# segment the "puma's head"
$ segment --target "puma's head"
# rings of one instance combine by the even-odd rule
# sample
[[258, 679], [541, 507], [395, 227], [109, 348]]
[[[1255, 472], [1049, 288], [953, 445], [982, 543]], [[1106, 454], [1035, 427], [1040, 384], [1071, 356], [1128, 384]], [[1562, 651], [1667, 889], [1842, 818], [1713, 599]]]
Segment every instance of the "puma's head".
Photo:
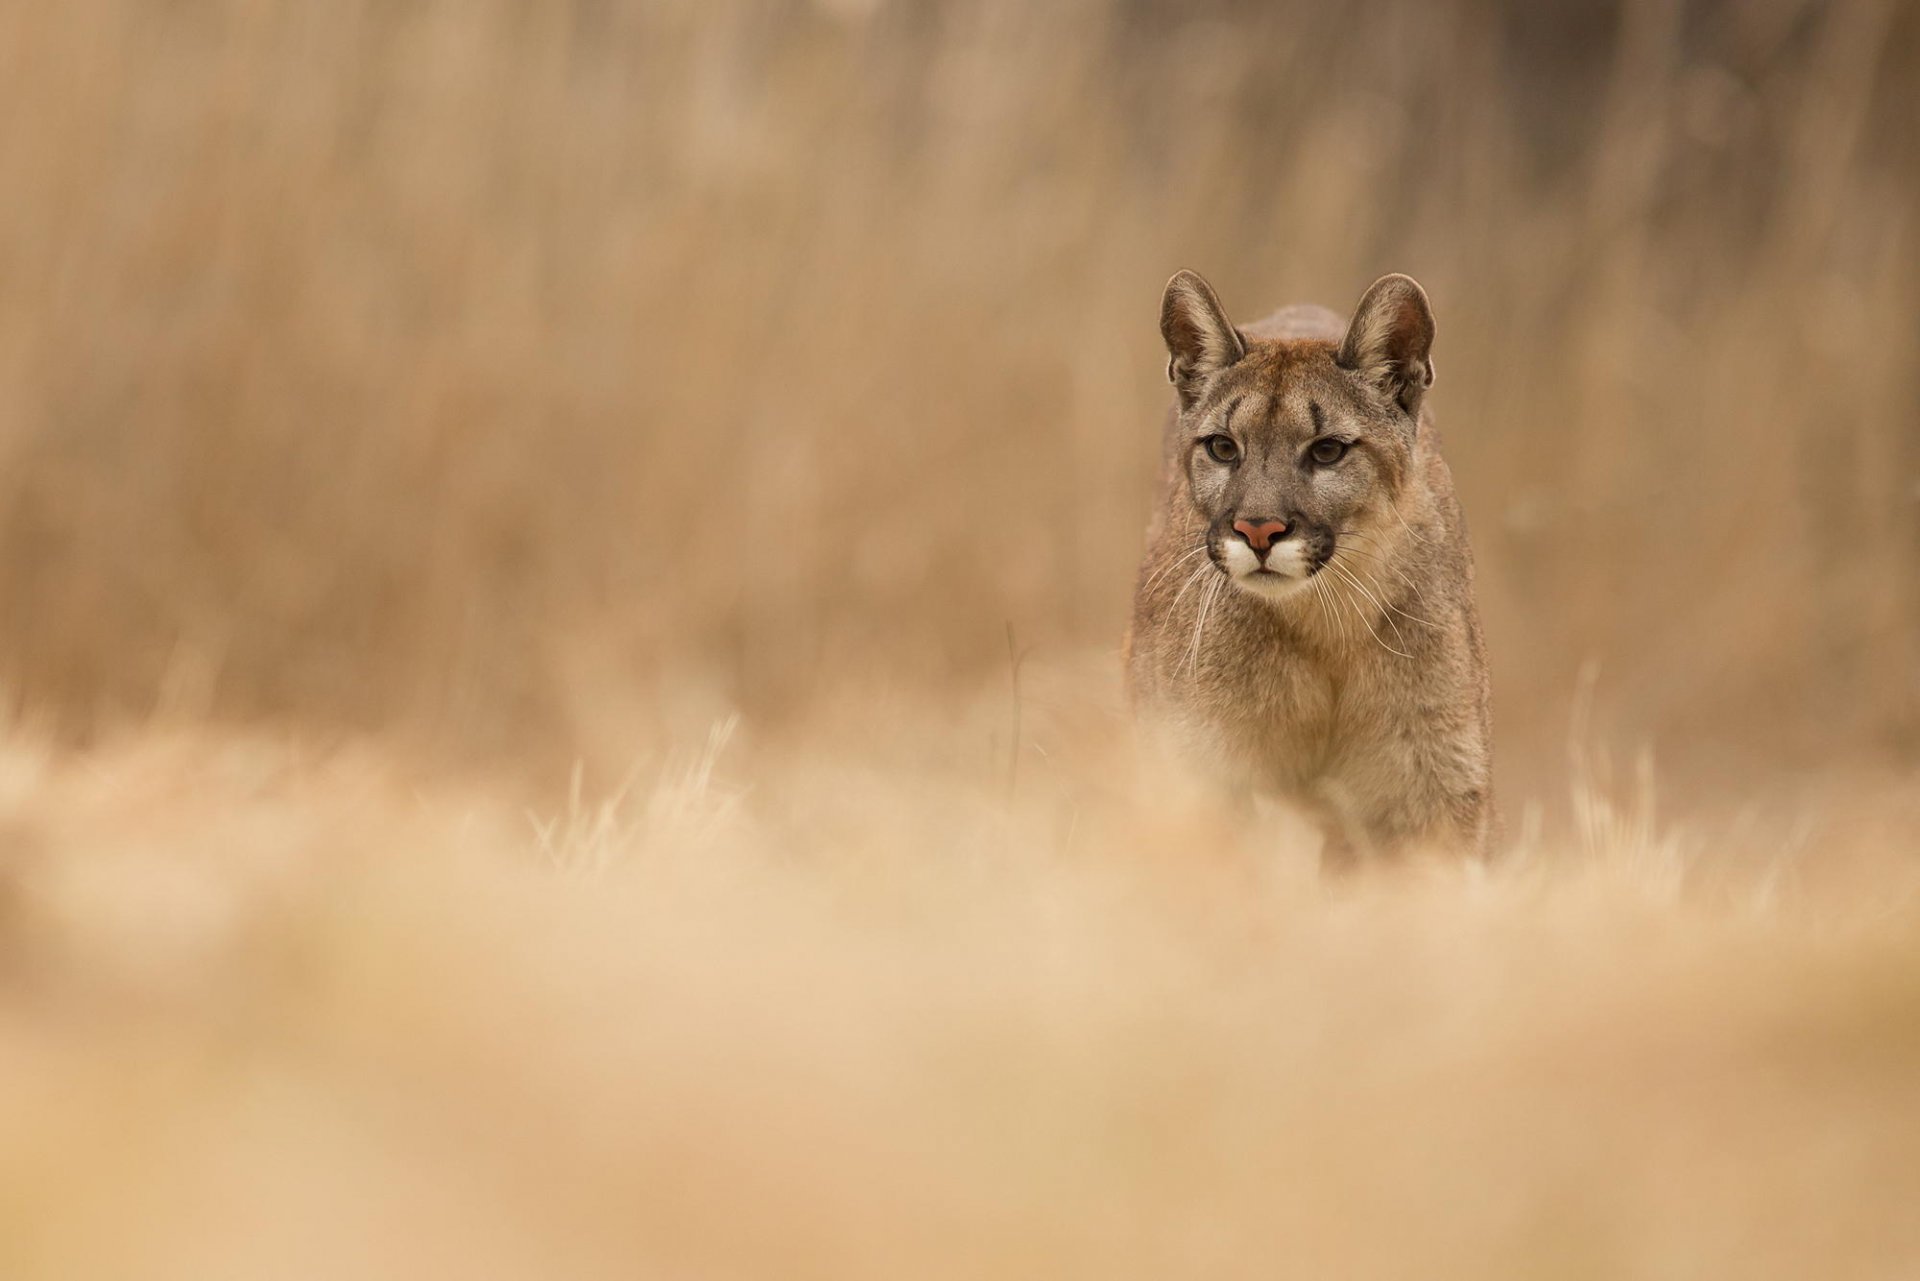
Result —
[[1421, 400], [1433, 378], [1429, 352], [1435, 328], [1427, 297], [1417, 282], [1403, 275], [1386, 275], [1366, 290], [1341, 339], [1255, 339], [1233, 326], [1208, 283], [1185, 270], [1168, 282], [1160, 322], [1170, 356], [1167, 374], [1177, 390], [1188, 499], [1204, 527], [1211, 562], [1242, 589], [1277, 599], [1298, 590], [1339, 551], [1385, 560], [1401, 529], [1393, 503], [1411, 473]]

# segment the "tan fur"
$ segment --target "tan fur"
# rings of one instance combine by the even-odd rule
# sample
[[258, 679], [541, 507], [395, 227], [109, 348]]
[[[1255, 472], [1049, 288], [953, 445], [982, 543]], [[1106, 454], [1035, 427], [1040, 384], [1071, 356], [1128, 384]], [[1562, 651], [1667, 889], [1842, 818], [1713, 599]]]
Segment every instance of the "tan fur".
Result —
[[[1127, 648], [1128, 683], [1137, 713], [1149, 729], [1212, 779], [1241, 795], [1278, 797], [1301, 806], [1324, 827], [1333, 856], [1427, 845], [1484, 852], [1491, 828], [1489, 684], [1473, 590], [1473, 566], [1461, 512], [1423, 391], [1431, 379], [1431, 316], [1424, 293], [1406, 277], [1386, 277], [1369, 291], [1350, 325], [1321, 308], [1289, 307], [1246, 329], [1233, 329], [1205, 283], [1184, 272], [1170, 286], [1162, 315], [1179, 401], [1165, 423], [1163, 489], [1140, 572]], [[1281, 598], [1248, 588], [1222, 565], [1255, 553], [1231, 546], [1234, 516], [1283, 518], [1330, 561], [1299, 586], [1255, 574]], [[1226, 467], [1195, 442], [1227, 428], [1246, 456]], [[1347, 455], [1328, 468], [1309, 462], [1314, 440], [1332, 435], [1351, 437]]]

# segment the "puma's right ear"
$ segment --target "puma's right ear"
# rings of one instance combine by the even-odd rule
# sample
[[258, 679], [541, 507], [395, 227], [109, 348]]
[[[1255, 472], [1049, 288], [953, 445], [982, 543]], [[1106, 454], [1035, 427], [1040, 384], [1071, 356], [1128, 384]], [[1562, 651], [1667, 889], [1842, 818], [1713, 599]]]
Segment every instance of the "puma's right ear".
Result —
[[1169, 353], [1168, 376], [1178, 392], [1183, 409], [1191, 406], [1204, 379], [1236, 362], [1247, 353], [1243, 338], [1227, 317], [1212, 288], [1197, 273], [1182, 270], [1167, 285], [1161, 309], [1161, 330]]
[[1417, 416], [1420, 400], [1434, 379], [1430, 355], [1435, 326], [1428, 298], [1419, 284], [1406, 275], [1394, 274], [1382, 277], [1368, 289], [1358, 305], [1337, 356], [1337, 363], [1381, 388], [1409, 414]]

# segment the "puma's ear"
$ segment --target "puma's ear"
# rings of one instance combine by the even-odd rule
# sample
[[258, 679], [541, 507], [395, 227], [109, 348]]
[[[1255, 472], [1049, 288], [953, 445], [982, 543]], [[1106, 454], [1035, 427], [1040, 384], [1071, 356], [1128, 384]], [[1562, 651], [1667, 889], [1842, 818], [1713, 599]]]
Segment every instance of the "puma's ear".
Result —
[[1167, 283], [1161, 310], [1161, 329], [1169, 354], [1168, 377], [1177, 390], [1183, 409], [1191, 406], [1204, 379], [1238, 361], [1247, 353], [1244, 340], [1226, 315], [1210, 285], [1196, 273], [1181, 270]]
[[1394, 274], [1382, 277], [1368, 289], [1358, 305], [1337, 356], [1337, 363], [1378, 386], [1411, 415], [1417, 415], [1421, 398], [1434, 379], [1430, 353], [1435, 327], [1427, 296], [1418, 283], [1404, 275]]

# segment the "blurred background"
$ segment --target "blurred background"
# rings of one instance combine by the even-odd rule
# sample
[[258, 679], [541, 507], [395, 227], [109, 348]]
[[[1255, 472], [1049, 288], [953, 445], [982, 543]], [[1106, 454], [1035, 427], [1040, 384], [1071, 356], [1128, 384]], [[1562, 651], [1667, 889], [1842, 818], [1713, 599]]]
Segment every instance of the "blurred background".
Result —
[[80, 740], [162, 709], [317, 733], [401, 734], [442, 754], [555, 774], [577, 757], [614, 764], [735, 710], [768, 734], [856, 698], [943, 699], [1006, 686], [1010, 650], [1110, 682], [1150, 497], [1165, 390], [1156, 321], [1161, 284], [1179, 266], [1207, 273], [1240, 320], [1303, 299], [1347, 309], [1381, 272], [1414, 273], [1436, 301], [1438, 410], [1478, 553], [1508, 791], [1551, 783], [1580, 670], [1594, 663], [1598, 733], [1654, 751], [1675, 780], [1749, 788], [1760, 771], [1920, 754], [1920, 143], [1912, 126], [1920, 12], [1898, 3], [1245, 3], [722, 3], [424, 0], [404, 4], [79, 0], [0, 16], [0, 673], [21, 712]]
[[[0, 1266], [5, 1277], [1255, 1277], [1920, 1276], [1920, 117], [1920, 5], [1908, 0], [1048, 0], [70, 0], [0, 6]], [[1476, 548], [1512, 855], [1494, 866], [1398, 867], [1322, 881], [1311, 851], [1131, 771], [1117, 662], [1168, 404], [1157, 306], [1176, 268], [1203, 271], [1241, 321], [1298, 300], [1347, 309], [1382, 272], [1416, 275], [1437, 308], [1435, 406]]]

